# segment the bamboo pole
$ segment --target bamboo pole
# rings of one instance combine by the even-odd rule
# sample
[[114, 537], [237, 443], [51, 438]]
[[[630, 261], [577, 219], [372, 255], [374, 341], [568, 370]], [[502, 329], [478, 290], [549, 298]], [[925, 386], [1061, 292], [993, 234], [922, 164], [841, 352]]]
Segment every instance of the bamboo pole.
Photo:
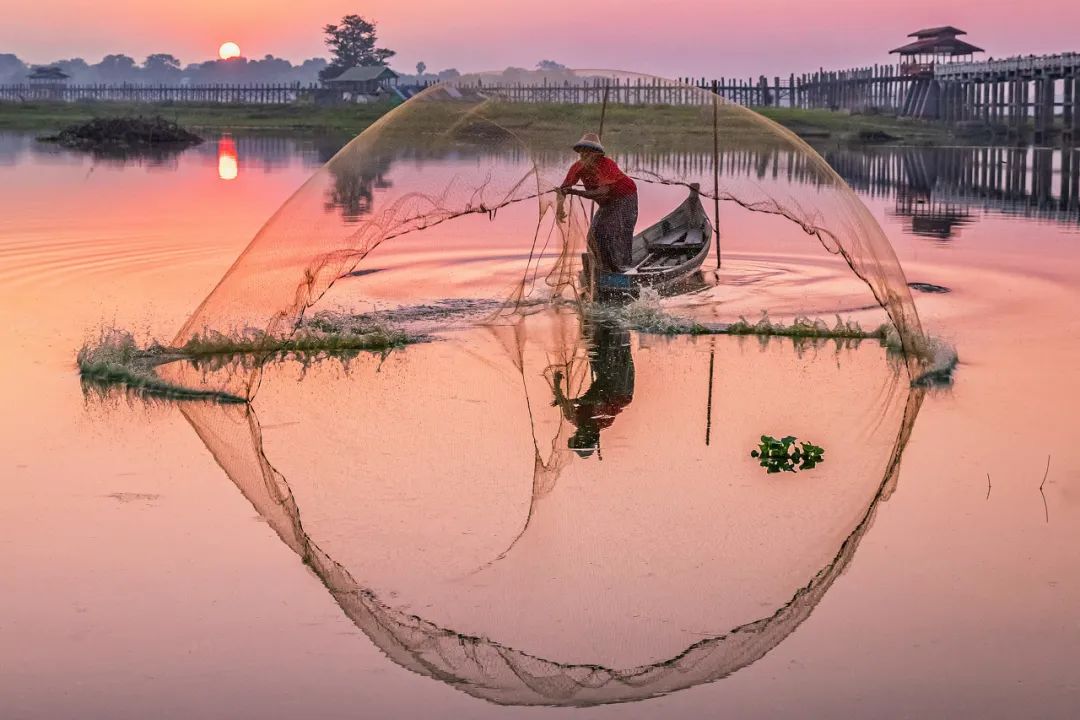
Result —
[[707, 406], [705, 441], [706, 446], [710, 446], [711, 434], [711, 425], [714, 375], [715, 353], [715, 334], [711, 339], [709, 370], [709, 374]]
[[610, 86], [609, 83], [605, 82], [602, 102], [601, 115], [599, 127], [598, 137], [602, 140], [606, 114], [606, 110], [608, 102]]
[[[598, 136], [602, 142], [606, 114], [607, 103], [608, 104], [610, 84], [605, 81], [602, 103], [601, 114], [598, 132]], [[596, 203], [594, 202], [590, 209], [590, 233], [596, 207]]]
[[713, 149], [714, 181], [714, 235], [717, 259], [717, 268], [721, 268], [721, 256], [719, 222], [719, 154], [718, 127], [718, 111], [719, 99], [714, 91], [713, 102], [713, 122], [714, 138]]

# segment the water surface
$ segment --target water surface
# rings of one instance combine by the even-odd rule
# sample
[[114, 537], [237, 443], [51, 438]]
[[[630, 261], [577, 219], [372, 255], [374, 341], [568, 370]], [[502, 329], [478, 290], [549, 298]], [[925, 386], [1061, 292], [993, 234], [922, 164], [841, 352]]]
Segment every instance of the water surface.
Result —
[[[878, 150], [829, 156], [879, 218], [911, 280], [946, 287], [950, 293], [915, 293], [925, 327], [955, 344], [962, 360], [952, 388], [914, 399], [877, 344], [796, 348], [787, 343], [609, 334], [549, 315], [529, 319], [524, 336], [474, 330], [384, 357], [268, 366], [251, 415], [220, 407], [84, 398], [72, 363], [75, 349], [104, 325], [170, 338], [269, 215], [336, 149], [337, 141], [234, 137], [155, 161], [99, 162], [7, 133], [0, 136], [0, 173], [5, 190], [0, 225], [0, 287], [5, 313], [0, 379], [9, 409], [0, 421], [3, 481], [0, 614], [0, 709], [4, 717], [356, 717], [494, 717], [553, 713], [535, 704], [576, 705], [575, 715], [653, 717], [828, 715], [917, 716], [1070, 717], [1080, 695], [1074, 660], [1080, 653], [1079, 453], [1074, 441], [1080, 264], [1075, 153], [992, 149]], [[382, 271], [342, 281], [378, 304], [411, 287], [412, 301], [468, 296], [507, 280], [522, 248], [477, 224], [466, 253], [449, 257], [421, 243], [370, 260]], [[721, 223], [732, 253], [716, 288], [752, 308], [754, 297], [826, 297], [822, 309], [844, 309], [849, 290], [834, 266], [751, 226]], [[477, 159], [410, 157], [331, 188], [326, 212], [360, 219], [380, 187], [417, 173], [444, 172]], [[827, 447], [826, 463], [806, 475], [769, 478], [747, 456], [758, 433], [774, 429], [815, 439]], [[730, 157], [724, 172], [798, 180], [797, 165], [782, 157]], [[607, 415], [592, 429], [559, 399], [602, 403]], [[658, 197], [643, 201], [643, 220], [667, 205]]]

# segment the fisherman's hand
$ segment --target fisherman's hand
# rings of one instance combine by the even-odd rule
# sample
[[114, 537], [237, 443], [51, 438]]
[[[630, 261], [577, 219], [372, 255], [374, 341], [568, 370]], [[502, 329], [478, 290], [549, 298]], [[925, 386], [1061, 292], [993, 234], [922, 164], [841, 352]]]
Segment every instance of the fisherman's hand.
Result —
[[565, 198], [566, 192], [564, 188], [556, 188], [557, 201], [556, 202], [556, 219], [558, 223], [564, 223], [567, 219], [567, 213], [565, 207]]

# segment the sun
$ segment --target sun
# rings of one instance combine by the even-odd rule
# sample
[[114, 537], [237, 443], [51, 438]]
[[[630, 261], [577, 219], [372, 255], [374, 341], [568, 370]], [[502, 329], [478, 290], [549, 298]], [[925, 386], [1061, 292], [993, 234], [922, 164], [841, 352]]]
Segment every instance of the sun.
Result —
[[230, 41], [222, 44], [219, 49], [219, 54], [220, 58], [225, 60], [240, 57], [240, 49], [237, 43]]

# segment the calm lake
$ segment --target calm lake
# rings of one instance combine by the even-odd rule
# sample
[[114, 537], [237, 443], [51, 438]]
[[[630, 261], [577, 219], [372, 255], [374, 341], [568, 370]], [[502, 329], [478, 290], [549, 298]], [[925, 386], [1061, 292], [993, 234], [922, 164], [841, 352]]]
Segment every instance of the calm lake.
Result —
[[[142, 337], [172, 338], [272, 213], [343, 145], [345, 138], [223, 137], [176, 155], [125, 161], [97, 160], [37, 142], [32, 134], [0, 132], [0, 370], [0, 488], [0, 718], [279, 718], [580, 716], [585, 717], [1074, 717], [1080, 700], [1080, 450], [1076, 437], [1080, 379], [1080, 153], [1055, 149], [976, 148], [831, 150], [822, 153], [870, 209], [900, 257], [926, 332], [955, 346], [960, 359], [952, 385], [915, 393], [879, 344], [648, 335], [598, 323], [583, 330], [558, 313], [537, 313], [515, 330], [466, 327], [389, 354], [268, 363], [251, 409], [83, 392], [74, 353], [104, 328], [125, 328]], [[478, 218], [453, 253], [419, 239], [382, 253], [334, 287], [372, 300], [464, 306], [484, 288], [505, 285], [529, 243], [499, 236]], [[739, 309], [791, 308], [812, 293], [823, 315], [856, 313], [843, 273], [763, 225], [731, 219], [720, 226], [729, 254], [704, 293]], [[347, 222], [364, 218], [383, 190], [413, 177], [517, 158], [435, 157], [394, 156], [327, 189], [325, 211]], [[794, 435], [825, 446], [825, 462], [804, 472], [768, 476], [749, 455], [761, 434]], [[724, 173], [761, 184], [802, 182], [791, 158], [747, 155], [725, 158]], [[162, 373], [205, 380], [248, 372], [240, 364], [173, 364]], [[671, 208], [671, 191], [642, 191], [641, 228]], [[425, 331], [438, 330], [442, 315], [412, 316]], [[705, 321], [709, 304], [689, 301], [683, 309]], [[702, 158], [666, 156], [655, 163], [696, 163]]]

